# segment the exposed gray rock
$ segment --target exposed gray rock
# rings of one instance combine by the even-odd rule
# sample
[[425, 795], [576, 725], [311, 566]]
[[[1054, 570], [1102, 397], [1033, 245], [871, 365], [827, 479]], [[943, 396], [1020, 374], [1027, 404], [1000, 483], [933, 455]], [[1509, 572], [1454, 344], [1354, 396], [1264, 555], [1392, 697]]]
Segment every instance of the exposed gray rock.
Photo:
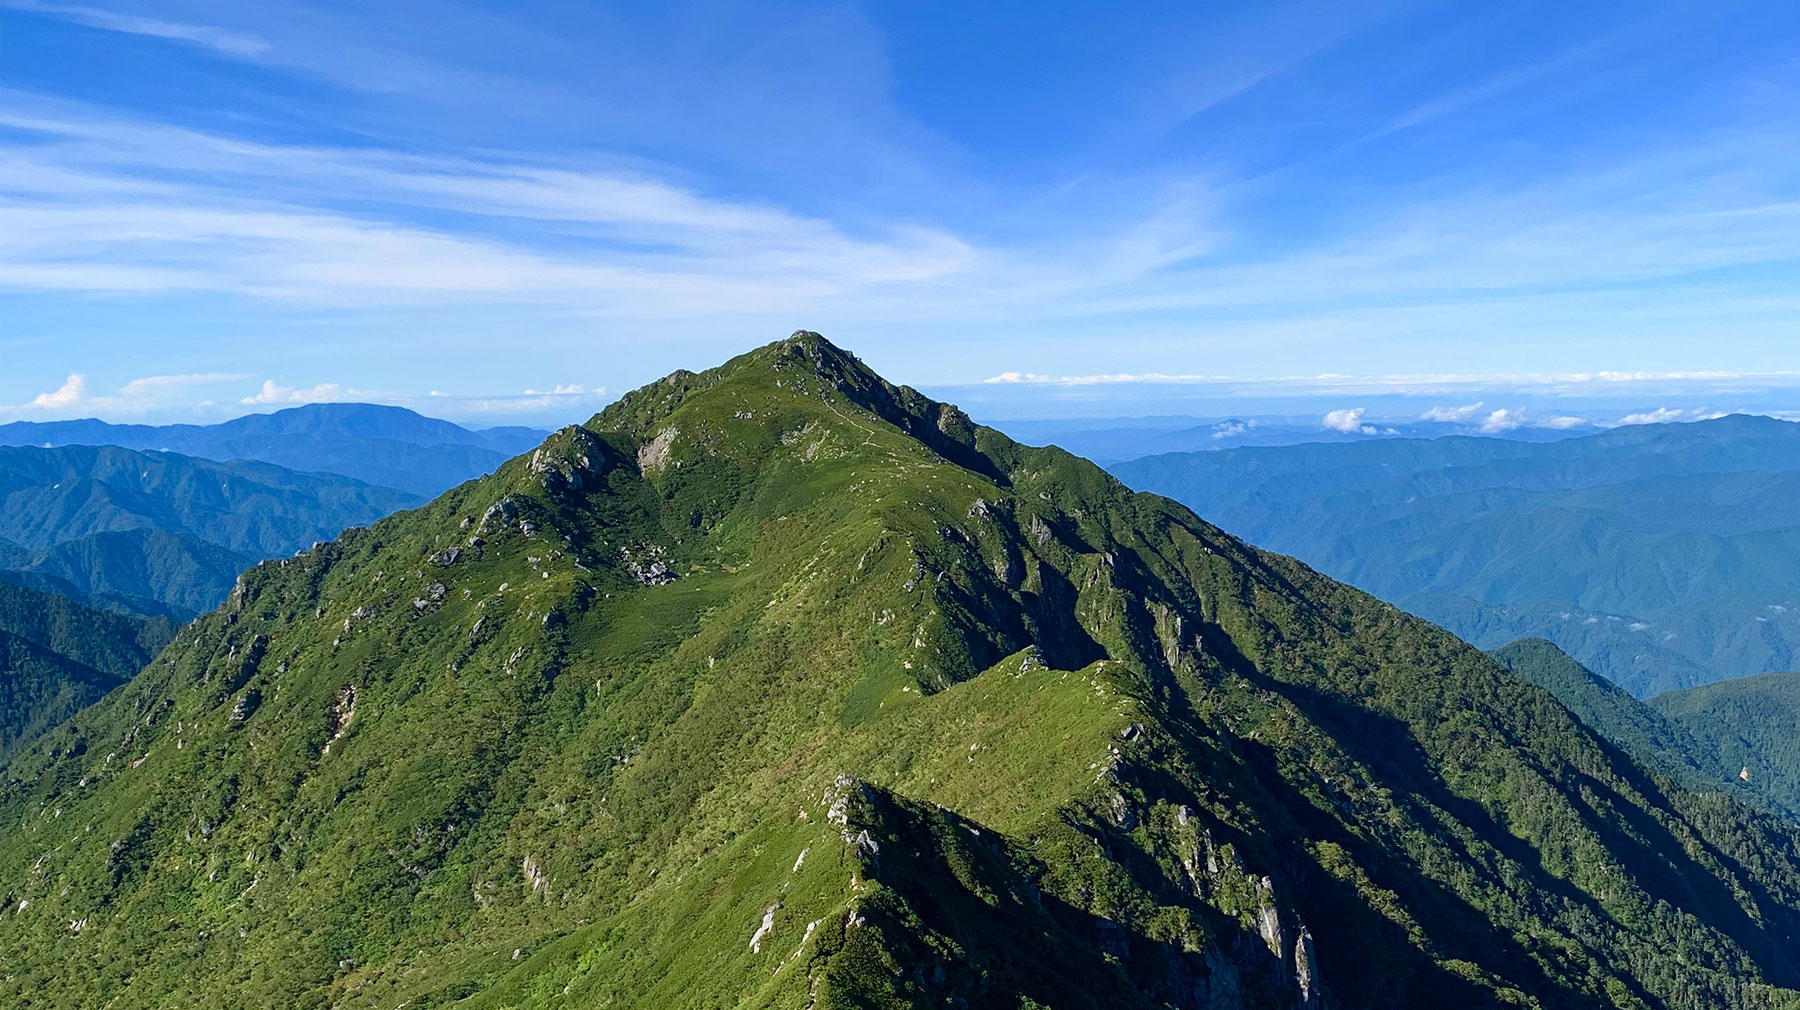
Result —
[[328, 754], [333, 743], [345, 736], [354, 719], [357, 697], [357, 688], [352, 684], [346, 683], [341, 687], [336, 699], [330, 710], [330, 714], [333, 724], [333, 735], [323, 748], [321, 753]]
[[483, 514], [480, 521], [480, 528], [484, 531], [508, 527], [516, 521], [518, 514], [518, 505], [514, 496], [509, 495], [493, 503]]
[[620, 548], [620, 556], [626, 570], [639, 582], [648, 586], [662, 585], [676, 580], [677, 576], [666, 562], [667, 550], [659, 545], [641, 545], [634, 547]]
[[675, 425], [668, 425], [658, 432], [648, 441], [640, 447], [637, 453], [637, 462], [640, 471], [646, 474], [653, 474], [667, 468], [670, 464], [673, 445], [681, 433]]
[[230, 715], [230, 721], [235, 724], [240, 724], [246, 721], [255, 711], [259, 707], [261, 700], [261, 693], [255, 689], [251, 689], [238, 699], [233, 706]]

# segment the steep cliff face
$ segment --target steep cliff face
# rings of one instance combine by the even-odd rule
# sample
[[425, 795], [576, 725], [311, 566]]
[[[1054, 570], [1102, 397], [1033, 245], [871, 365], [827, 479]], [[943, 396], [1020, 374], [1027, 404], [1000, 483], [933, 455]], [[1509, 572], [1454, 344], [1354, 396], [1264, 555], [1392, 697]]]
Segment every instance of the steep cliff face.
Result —
[[8, 764], [0, 804], [0, 995], [41, 1005], [1010, 1007], [1794, 1006], [1800, 884], [1794, 832], [1728, 801], [1664, 790], [1547, 695], [1446, 634], [1290, 561], [1245, 547], [1166, 499], [1131, 493], [1097, 468], [1054, 449], [1029, 449], [869, 370], [817, 335], [801, 333], [705, 373], [676, 373], [425, 507], [245, 574], [226, 606], [189, 627], [139, 678]]

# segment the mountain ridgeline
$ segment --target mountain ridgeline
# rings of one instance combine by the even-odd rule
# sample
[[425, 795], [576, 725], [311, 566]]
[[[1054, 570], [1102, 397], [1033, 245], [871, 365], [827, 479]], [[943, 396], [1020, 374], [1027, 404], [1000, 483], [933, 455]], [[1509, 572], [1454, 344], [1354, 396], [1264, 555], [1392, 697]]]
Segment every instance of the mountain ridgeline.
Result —
[[1556, 699], [1443, 631], [1285, 558], [1260, 551], [1060, 450], [1027, 448], [871, 371], [817, 335], [804, 332], [703, 373], [674, 373], [433, 503], [245, 573], [225, 605], [186, 629], [142, 674], [14, 757], [0, 786], [0, 1000], [39, 1007], [1051, 1007], [1800, 1007], [1800, 832], [1724, 796], [1677, 790], [1587, 729]]
[[492, 470], [510, 456], [536, 445], [544, 433], [529, 428], [507, 427], [472, 430], [402, 408], [375, 404], [340, 403], [297, 406], [266, 414], [253, 414], [212, 425], [180, 424], [160, 426], [115, 424], [94, 419], [0, 424], [0, 445], [51, 447], [108, 445], [141, 450], [167, 452], [217, 461], [248, 460], [267, 462], [293, 470], [341, 474], [380, 486], [430, 495]]
[[0, 446], [0, 570], [0, 579], [64, 594], [114, 610], [184, 618], [219, 605], [243, 569], [263, 558], [290, 554], [336, 536], [346, 527], [369, 522], [424, 500], [418, 495], [331, 474], [301, 473], [271, 464], [241, 460], [221, 463], [167, 452], [78, 445], [50, 448]]

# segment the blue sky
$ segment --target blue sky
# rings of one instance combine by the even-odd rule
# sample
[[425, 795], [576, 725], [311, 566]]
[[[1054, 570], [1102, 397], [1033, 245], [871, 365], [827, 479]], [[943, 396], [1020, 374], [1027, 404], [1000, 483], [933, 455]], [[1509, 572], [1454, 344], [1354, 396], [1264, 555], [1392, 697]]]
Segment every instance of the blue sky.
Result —
[[607, 398], [677, 367], [700, 367], [803, 326], [824, 332], [896, 380], [955, 393], [998, 416], [1220, 414], [1258, 403], [1413, 412], [1480, 405], [1552, 419], [1559, 401], [1627, 410], [1800, 406], [1800, 6], [1791, 3], [1245, 4], [816, 4], [78, 3], [0, 1], [0, 419], [98, 415], [117, 419], [211, 417], [314, 399], [380, 399], [459, 419], [544, 422], [584, 417]]

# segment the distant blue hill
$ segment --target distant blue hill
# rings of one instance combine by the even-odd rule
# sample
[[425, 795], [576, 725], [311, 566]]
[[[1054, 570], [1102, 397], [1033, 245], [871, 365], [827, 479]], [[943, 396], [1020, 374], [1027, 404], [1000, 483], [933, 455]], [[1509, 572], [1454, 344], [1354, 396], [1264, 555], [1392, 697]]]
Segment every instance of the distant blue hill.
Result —
[[240, 571], [261, 559], [286, 555], [425, 500], [421, 495], [330, 473], [302, 472], [263, 462], [240, 460], [220, 462], [160, 451], [139, 451], [113, 446], [74, 445], [53, 447], [0, 446], [0, 580], [67, 596], [111, 610], [184, 619], [221, 603]]
[[1112, 467], [1127, 485], [1175, 497], [1225, 529], [1387, 598], [1487, 649], [1527, 636], [1546, 638], [1587, 666], [1641, 696], [1800, 664], [1800, 424], [1738, 414], [1703, 422], [1634, 426], [1544, 444], [1475, 437], [1376, 440], [1156, 455]]
[[110, 445], [132, 449], [165, 451], [212, 460], [257, 460], [296, 470], [341, 474], [374, 484], [429, 495], [493, 470], [499, 463], [538, 444], [546, 433], [521, 426], [473, 430], [398, 407], [369, 404], [307, 404], [266, 414], [252, 414], [214, 425], [181, 424], [158, 426], [113, 423], [92, 419], [47, 422], [17, 422], [0, 425], [0, 445], [27, 446]]
[[[1011, 437], [1033, 445], [1054, 445], [1107, 467], [1153, 454], [1217, 451], [1254, 446], [1287, 446], [1304, 443], [1391, 442], [1408, 439], [1430, 439], [1467, 434], [1475, 427], [1467, 422], [1371, 422], [1367, 427], [1344, 431], [1322, 427], [1318, 414], [1307, 415], [1203, 418], [1186, 416], [1010, 420], [991, 422]], [[1522, 426], [1508, 432], [1505, 440], [1539, 442], [1571, 438], [1569, 430]]]

